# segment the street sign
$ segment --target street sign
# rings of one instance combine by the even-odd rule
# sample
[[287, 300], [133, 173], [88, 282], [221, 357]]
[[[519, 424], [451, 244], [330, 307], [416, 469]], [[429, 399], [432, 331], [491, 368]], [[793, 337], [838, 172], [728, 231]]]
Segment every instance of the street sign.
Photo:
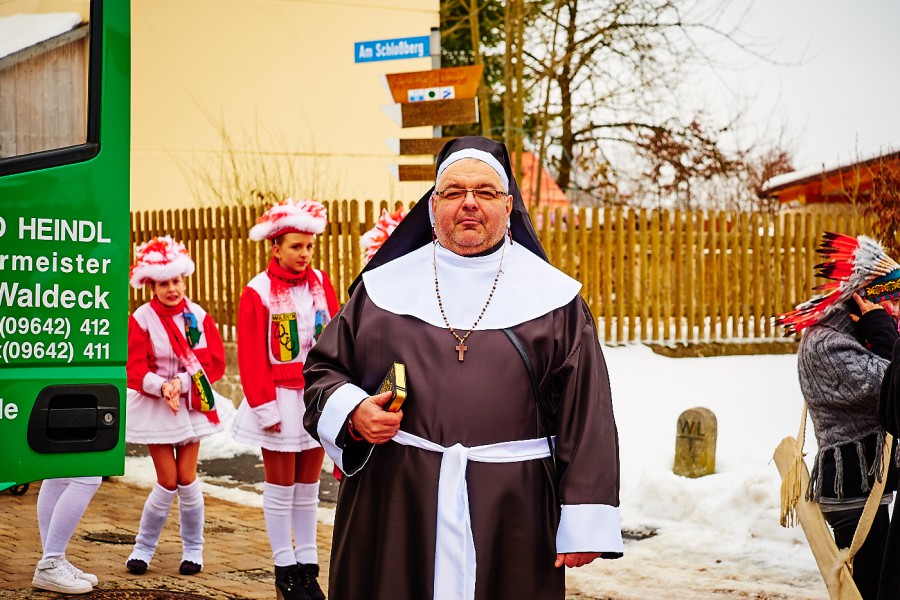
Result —
[[439, 100], [427, 102], [420, 102], [386, 105], [382, 107], [385, 113], [401, 127], [432, 126], [478, 123], [479, 119], [478, 104], [476, 98]]
[[354, 43], [354, 62], [359, 63], [378, 61], [428, 57], [430, 53], [430, 36], [422, 36], [358, 42]]
[[[482, 77], [483, 65], [444, 68], [425, 71], [388, 74], [383, 75], [383, 80], [391, 95], [394, 102], [401, 103], [412, 102], [424, 100], [434, 100], [455, 98], [459, 99], [476, 97], [478, 85]], [[424, 97], [413, 99], [412, 94], [425, 91], [438, 91], [438, 98]], [[448, 97], [441, 95], [446, 93], [447, 88], [453, 88], [453, 95]]]
[[397, 180], [402, 182], [415, 181], [434, 181], [435, 177], [435, 166], [432, 164], [401, 164], [399, 165], [394, 165], [397, 169], [395, 173]]
[[387, 145], [392, 149], [394, 153], [402, 156], [415, 155], [426, 155], [437, 156], [444, 145], [455, 137], [441, 137], [439, 138], [412, 138], [399, 139], [395, 138], [386, 140]]

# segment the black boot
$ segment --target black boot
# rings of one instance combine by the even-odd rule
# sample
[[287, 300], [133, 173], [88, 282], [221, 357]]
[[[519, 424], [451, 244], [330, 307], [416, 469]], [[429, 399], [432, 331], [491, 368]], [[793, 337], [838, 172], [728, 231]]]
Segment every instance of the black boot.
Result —
[[317, 582], [317, 578], [319, 574], [319, 564], [298, 564], [299, 574], [301, 584], [310, 600], [325, 600], [325, 595]]
[[198, 573], [202, 570], [202, 566], [200, 564], [190, 561], [184, 560], [180, 565], [179, 569], [179, 573], [183, 575], [194, 575]]
[[276, 596], [277, 600], [310, 600], [309, 596], [306, 592], [301, 582], [298, 566], [296, 564], [286, 567], [275, 566], [275, 580]]
[[126, 567], [129, 572], [140, 575], [145, 573], [148, 569], [148, 565], [145, 561], [138, 559], [129, 559], [126, 564]]

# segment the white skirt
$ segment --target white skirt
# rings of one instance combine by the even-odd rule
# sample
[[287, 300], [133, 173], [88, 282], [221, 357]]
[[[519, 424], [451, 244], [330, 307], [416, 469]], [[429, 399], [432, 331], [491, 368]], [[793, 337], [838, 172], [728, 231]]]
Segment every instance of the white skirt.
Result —
[[219, 424], [213, 424], [203, 412], [188, 409], [185, 396], [181, 398], [179, 410], [174, 414], [164, 399], [150, 397], [128, 388], [126, 410], [126, 441], [130, 443], [147, 444], [170, 444], [177, 445], [195, 442], [202, 438], [223, 430], [234, 416], [235, 411], [233, 402], [214, 391], [215, 406], [219, 419]]
[[281, 431], [277, 433], [265, 430], [260, 427], [252, 409], [244, 397], [238, 408], [232, 427], [232, 433], [235, 441], [279, 452], [299, 452], [319, 447], [319, 443], [307, 433], [303, 426], [303, 418], [305, 407], [303, 400], [303, 390], [276, 387], [276, 403], [281, 419]]

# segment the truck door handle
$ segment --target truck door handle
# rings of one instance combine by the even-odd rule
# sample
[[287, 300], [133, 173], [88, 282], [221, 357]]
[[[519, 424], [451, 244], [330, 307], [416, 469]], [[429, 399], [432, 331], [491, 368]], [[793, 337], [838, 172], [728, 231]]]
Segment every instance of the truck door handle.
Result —
[[49, 386], [42, 389], [33, 406], [28, 425], [28, 444], [37, 453], [84, 452], [109, 450], [117, 446], [119, 438], [121, 401], [118, 388], [110, 384], [68, 384]]

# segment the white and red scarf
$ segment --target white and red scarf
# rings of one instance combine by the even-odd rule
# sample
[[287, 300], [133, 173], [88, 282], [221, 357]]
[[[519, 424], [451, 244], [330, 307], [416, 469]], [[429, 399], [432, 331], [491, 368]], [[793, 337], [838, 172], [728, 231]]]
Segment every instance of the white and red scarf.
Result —
[[298, 312], [292, 293], [292, 287], [307, 285], [313, 299], [314, 319], [314, 330], [313, 339], [317, 340], [330, 320], [330, 314], [324, 289], [321, 281], [310, 265], [300, 273], [292, 273], [284, 269], [273, 257], [266, 270], [270, 280], [270, 337], [269, 344], [275, 362], [286, 363], [291, 362], [299, 357], [301, 349], [300, 329], [298, 329]]
[[[174, 307], [166, 306], [156, 298], [152, 298], [150, 304], [166, 331], [172, 348], [180, 362], [190, 377], [191, 385], [188, 391], [188, 409], [197, 410], [205, 414], [211, 423], [216, 424], [220, 422], [215, 406], [215, 402], [211, 384], [192, 348], [197, 344], [202, 334], [199, 328], [196, 317], [189, 309], [184, 300]], [[184, 317], [184, 332], [177, 326], [174, 317], [180, 314]]]

